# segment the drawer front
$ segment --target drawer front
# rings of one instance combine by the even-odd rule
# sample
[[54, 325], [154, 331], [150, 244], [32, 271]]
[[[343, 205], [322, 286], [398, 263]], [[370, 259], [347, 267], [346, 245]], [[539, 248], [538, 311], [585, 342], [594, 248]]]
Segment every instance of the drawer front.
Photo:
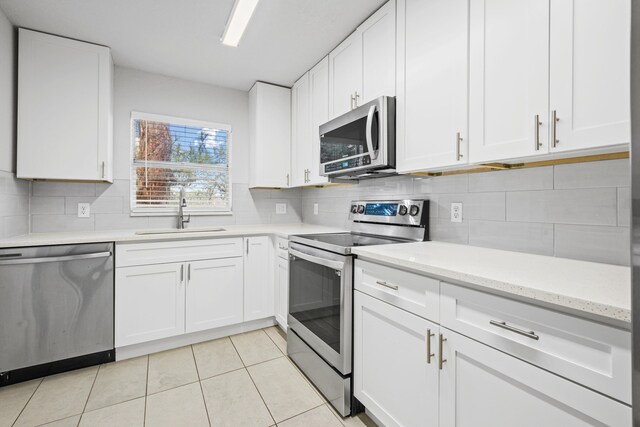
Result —
[[201, 239], [173, 241], [116, 244], [116, 267], [156, 264], [171, 262], [193, 261], [207, 259], [238, 257], [243, 255], [243, 245], [242, 238], [222, 238], [220, 239]]
[[441, 325], [564, 377], [626, 403], [631, 404], [631, 338], [629, 332], [589, 320], [455, 285], [441, 282]]
[[355, 289], [434, 322], [439, 323], [439, 292], [440, 282], [434, 279], [397, 269], [361, 260], [356, 260], [354, 274]]
[[288, 259], [288, 253], [289, 255], [288, 248], [288, 239], [277, 237], [276, 240], [276, 252], [277, 256], [284, 259]]

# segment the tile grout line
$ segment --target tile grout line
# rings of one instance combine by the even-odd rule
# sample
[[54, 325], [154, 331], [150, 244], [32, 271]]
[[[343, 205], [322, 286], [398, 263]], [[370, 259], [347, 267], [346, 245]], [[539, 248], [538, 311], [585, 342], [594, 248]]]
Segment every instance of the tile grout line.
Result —
[[[249, 371], [246, 366], [244, 368], [247, 373], [251, 381], [259, 395], [263, 403], [274, 423], [274, 425], [278, 425], [270, 409], [266, 403], [266, 402], [255, 382]], [[240, 357], [243, 364], [244, 366], [244, 360], [242, 360], [241, 356], [231, 338], [230, 336], [229, 339], [236, 352], [237, 352]], [[251, 365], [253, 366], [257, 365], [256, 363], [255, 365]]]
[[45, 376], [41, 378], [38, 384], [29, 398], [16, 418], [12, 423], [11, 426], [15, 426], [15, 425], [22, 414], [33, 397], [41, 385], [44, 380]]
[[150, 355], [148, 353], [147, 355], [147, 361], [146, 378], [145, 382], [144, 407], [143, 422], [143, 426], [147, 425], [146, 424], [147, 403], [148, 384], [149, 374]]
[[287, 418], [280, 421], [277, 423], [279, 424], [297, 417], [314, 410], [322, 406], [325, 406], [325, 402], [321, 403], [321, 404], [308, 409], [302, 412]]
[[207, 405], [206, 400], [204, 397], [204, 392], [202, 386], [202, 380], [200, 377], [198, 366], [193, 347], [193, 345], [188, 346], [190, 347], [194, 363], [198, 377], [199, 380], [198, 383], [201, 393], [201, 397], [202, 397], [205, 410], [207, 416], [207, 420], [210, 427], [211, 427], [211, 420], [208, 409]]
[[99, 373], [103, 365], [104, 364], [100, 364], [97, 370], [88, 395], [87, 396], [85, 403], [82, 410], [81, 415], [84, 414], [85, 411], [90, 397], [96, 381]]

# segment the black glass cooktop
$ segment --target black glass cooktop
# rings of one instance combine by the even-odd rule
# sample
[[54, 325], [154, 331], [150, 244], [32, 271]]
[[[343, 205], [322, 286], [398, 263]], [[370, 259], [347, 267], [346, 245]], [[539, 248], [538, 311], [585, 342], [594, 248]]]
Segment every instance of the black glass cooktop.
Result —
[[347, 233], [329, 233], [325, 234], [311, 234], [295, 236], [294, 240], [308, 245], [343, 253], [349, 253], [351, 248], [355, 247], [379, 245], [403, 243], [407, 243], [407, 240], [389, 238], [376, 236]]

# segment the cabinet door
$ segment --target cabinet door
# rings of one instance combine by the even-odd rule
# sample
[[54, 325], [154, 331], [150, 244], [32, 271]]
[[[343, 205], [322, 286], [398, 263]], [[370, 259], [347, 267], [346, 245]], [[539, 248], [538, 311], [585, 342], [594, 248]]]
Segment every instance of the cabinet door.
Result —
[[28, 30], [19, 29], [18, 128], [17, 177], [24, 178], [65, 180], [112, 181], [112, 79], [113, 67], [109, 48]]
[[291, 174], [291, 186], [301, 186], [306, 184], [307, 172], [311, 167], [310, 162], [312, 153], [310, 103], [309, 78], [309, 73], [305, 73], [294, 85], [292, 89], [292, 148], [291, 157], [292, 161]]
[[362, 40], [360, 31], [356, 31], [345, 40], [329, 54], [329, 111], [330, 119], [334, 118], [349, 111], [358, 105], [362, 105], [361, 99], [362, 95]]
[[329, 181], [327, 178], [320, 175], [320, 143], [319, 126], [325, 123], [329, 120], [329, 70], [328, 65], [329, 61], [327, 56], [309, 71], [310, 95], [311, 101], [310, 105], [311, 123], [311, 132], [310, 136], [311, 142], [311, 158], [309, 162], [310, 171], [308, 175], [308, 185], [314, 185], [323, 184]]
[[360, 26], [358, 30], [361, 34], [362, 44], [362, 95], [357, 104], [362, 105], [381, 96], [395, 96], [396, 56], [396, 47], [395, 43], [396, 35], [396, 0], [390, 0]]
[[556, 144], [551, 140], [550, 151], [555, 152], [626, 143], [630, 143], [630, 0], [551, 0], [550, 49], [550, 109], [556, 112]]
[[467, 117], [468, 95], [467, 89], [468, 51], [468, 0], [436, 0], [432, 1], [410, 0], [398, 0], [398, 40], [397, 155], [397, 168], [399, 172], [405, 172], [451, 166], [466, 163]]
[[549, 128], [547, 119], [548, 105], [549, 0], [525, 0], [517, 1], [495, 0], [471, 0], [470, 5], [470, 54], [469, 153], [471, 162], [486, 162], [524, 157], [548, 151], [547, 138]]
[[631, 408], [625, 405], [478, 342], [443, 328], [444, 341], [444, 357], [446, 361], [440, 375], [440, 426], [507, 427], [516, 426], [523, 427], [556, 426], [560, 427], [604, 425], [615, 426], [631, 426]]
[[274, 302], [272, 258], [268, 236], [244, 238], [245, 247], [244, 266], [244, 321], [266, 318], [274, 315]]
[[166, 264], [151, 265], [117, 268], [115, 280], [115, 342], [117, 347], [149, 341], [181, 334], [185, 332], [185, 290], [184, 286], [185, 266], [182, 262]]
[[276, 273], [276, 281], [275, 288], [276, 298], [275, 300], [276, 308], [275, 312], [276, 320], [285, 331], [287, 330], [288, 304], [289, 280], [289, 264], [288, 260], [281, 258], [277, 258]]
[[243, 258], [223, 258], [225, 259], [206, 260], [187, 263], [186, 292], [186, 332], [192, 332], [240, 323], [243, 321]]
[[[438, 325], [355, 290], [354, 298], [354, 394], [367, 408], [376, 417], [386, 426], [421, 426], [432, 425], [437, 422], [438, 406], [438, 367], [435, 355], [437, 347]], [[429, 347], [433, 356], [428, 356], [427, 351]]]
[[249, 179], [249, 188], [260, 187], [275, 187], [284, 188], [289, 186], [291, 162], [291, 89], [260, 82], [256, 82], [249, 93], [250, 126]]

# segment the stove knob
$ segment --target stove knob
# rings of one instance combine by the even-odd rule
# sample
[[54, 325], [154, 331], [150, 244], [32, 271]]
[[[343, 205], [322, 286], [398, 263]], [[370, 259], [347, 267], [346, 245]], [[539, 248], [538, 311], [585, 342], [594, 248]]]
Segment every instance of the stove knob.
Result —
[[410, 212], [409, 212], [411, 216], [416, 216], [419, 212], [420, 210], [418, 206], [416, 205], [412, 205], [410, 208]]
[[406, 215], [408, 210], [406, 206], [404, 205], [400, 205], [398, 214], [402, 216]]
[[357, 211], [358, 212], [356, 213], [363, 214], [365, 210], [364, 205], [359, 205]]
[[353, 204], [355, 205], [351, 205], [351, 213], [355, 214], [357, 211], [357, 205]]

